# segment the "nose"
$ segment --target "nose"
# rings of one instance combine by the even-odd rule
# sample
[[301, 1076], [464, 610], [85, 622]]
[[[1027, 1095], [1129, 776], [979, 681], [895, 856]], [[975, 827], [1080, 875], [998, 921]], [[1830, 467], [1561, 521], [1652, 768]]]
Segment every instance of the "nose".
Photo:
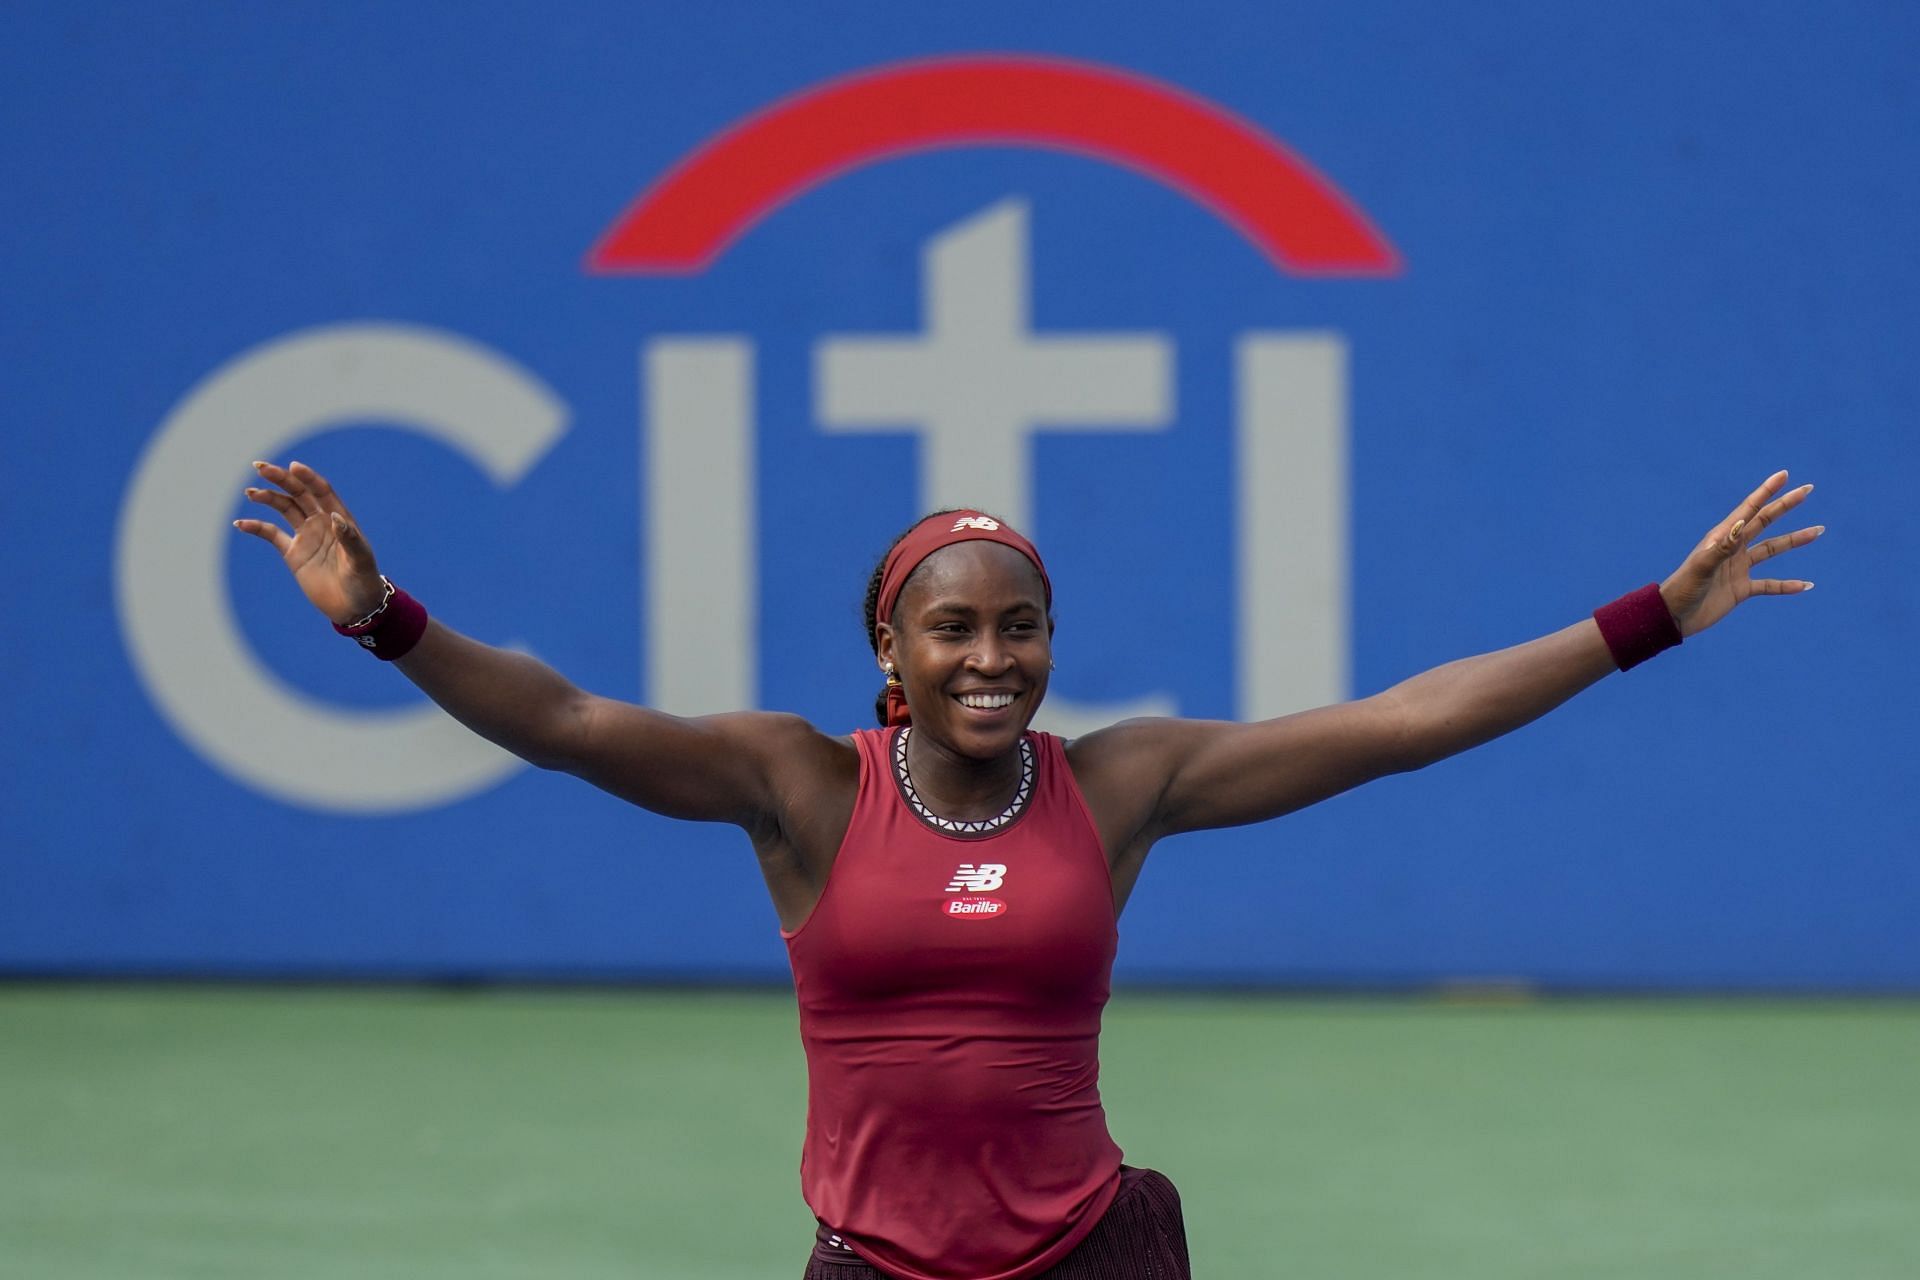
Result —
[[971, 648], [967, 656], [966, 665], [969, 670], [984, 676], [992, 676], [1003, 674], [1013, 666], [1013, 654], [997, 633], [989, 631], [981, 636]]

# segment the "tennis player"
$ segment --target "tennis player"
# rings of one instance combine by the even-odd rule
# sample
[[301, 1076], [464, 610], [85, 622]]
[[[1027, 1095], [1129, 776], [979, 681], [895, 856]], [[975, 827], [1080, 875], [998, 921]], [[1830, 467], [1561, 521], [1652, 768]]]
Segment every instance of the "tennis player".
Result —
[[1117, 937], [1115, 925], [1153, 844], [1177, 832], [1266, 821], [1383, 775], [1420, 768], [1529, 723], [1596, 681], [1711, 627], [1752, 596], [1799, 594], [1810, 581], [1753, 577], [1754, 566], [1820, 537], [1823, 526], [1760, 537], [1812, 490], [1775, 473], [1707, 534], [1673, 573], [1541, 639], [1440, 666], [1365, 699], [1252, 724], [1156, 718], [1124, 722], [1068, 742], [1027, 728], [1048, 690], [1053, 590], [1037, 549], [992, 514], [964, 509], [930, 515], [903, 534], [875, 570], [867, 593], [867, 636], [886, 681], [877, 728], [834, 737], [791, 715], [754, 712], [683, 718], [585, 693], [532, 657], [479, 644], [439, 622], [383, 576], [362, 530], [324, 477], [298, 462], [255, 465], [266, 485], [245, 492], [284, 519], [234, 522], [278, 550], [306, 598], [344, 634], [397, 667], [457, 720], [537, 766], [567, 771], [658, 814], [740, 825], [750, 838], [790, 949], [810, 1078], [801, 1188], [820, 1225], [805, 1274], [813, 1280], [1169, 1280], [1190, 1274], [1177, 1192], [1162, 1174], [1126, 1166], [1107, 1129], [1098, 1090], [1097, 1039]]

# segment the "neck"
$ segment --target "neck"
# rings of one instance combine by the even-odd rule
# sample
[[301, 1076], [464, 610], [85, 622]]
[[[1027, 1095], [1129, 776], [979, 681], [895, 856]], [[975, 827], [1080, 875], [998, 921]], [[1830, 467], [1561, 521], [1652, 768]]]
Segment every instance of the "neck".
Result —
[[909, 737], [906, 753], [908, 770], [922, 802], [942, 816], [960, 821], [987, 820], [1000, 814], [1015, 794], [1021, 778], [1021, 758], [1018, 745], [1002, 755], [984, 761], [964, 756], [937, 742], [923, 732], [916, 731]]

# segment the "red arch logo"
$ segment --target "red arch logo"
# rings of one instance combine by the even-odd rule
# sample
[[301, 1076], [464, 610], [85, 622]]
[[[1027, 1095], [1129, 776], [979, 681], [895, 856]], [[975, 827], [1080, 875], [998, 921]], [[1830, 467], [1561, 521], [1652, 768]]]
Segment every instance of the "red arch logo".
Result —
[[1190, 197], [1239, 230], [1284, 272], [1313, 275], [1388, 275], [1399, 271], [1398, 254], [1341, 191], [1269, 134], [1208, 100], [1136, 74], [1092, 63], [1028, 57], [985, 56], [936, 59], [884, 66], [817, 85], [761, 111], [707, 142], [636, 199], [587, 255], [590, 273], [694, 273], [708, 268], [733, 241], [779, 206], [832, 178], [881, 160], [942, 148], [1010, 144], [1087, 155], [1145, 174]]

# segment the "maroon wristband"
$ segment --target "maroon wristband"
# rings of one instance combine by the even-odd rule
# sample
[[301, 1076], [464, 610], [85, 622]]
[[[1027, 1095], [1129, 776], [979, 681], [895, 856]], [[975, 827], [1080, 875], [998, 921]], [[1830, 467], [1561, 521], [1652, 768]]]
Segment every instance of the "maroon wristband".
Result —
[[383, 577], [387, 594], [381, 606], [363, 618], [348, 624], [334, 623], [333, 627], [338, 634], [352, 638], [382, 661], [393, 661], [406, 655], [417, 643], [426, 630], [429, 615], [422, 604]]
[[1681, 633], [1656, 584], [1649, 584], [1594, 611], [1593, 616], [1619, 670], [1625, 671], [1666, 649], [1683, 643]]

